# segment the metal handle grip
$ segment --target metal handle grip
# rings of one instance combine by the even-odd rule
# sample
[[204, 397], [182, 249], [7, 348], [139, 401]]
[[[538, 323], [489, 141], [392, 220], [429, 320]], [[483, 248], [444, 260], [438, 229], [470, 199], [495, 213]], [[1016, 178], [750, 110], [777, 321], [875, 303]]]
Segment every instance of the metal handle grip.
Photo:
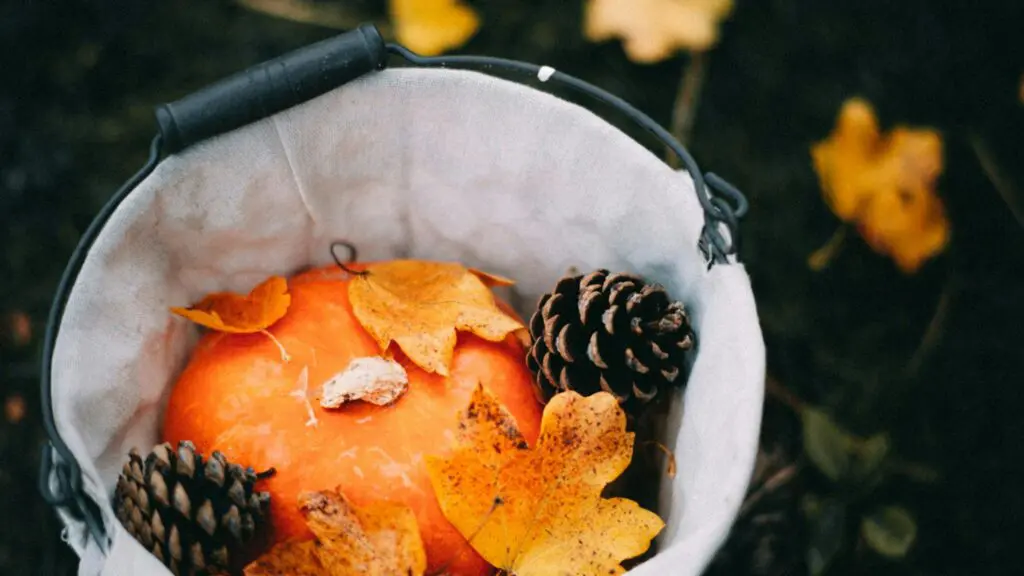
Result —
[[363, 25], [355, 29], [257, 65], [228, 77], [174, 102], [162, 104], [155, 109], [166, 152], [174, 153], [202, 140], [249, 124], [313, 98], [371, 71], [383, 67], [388, 55], [383, 38], [373, 25]]

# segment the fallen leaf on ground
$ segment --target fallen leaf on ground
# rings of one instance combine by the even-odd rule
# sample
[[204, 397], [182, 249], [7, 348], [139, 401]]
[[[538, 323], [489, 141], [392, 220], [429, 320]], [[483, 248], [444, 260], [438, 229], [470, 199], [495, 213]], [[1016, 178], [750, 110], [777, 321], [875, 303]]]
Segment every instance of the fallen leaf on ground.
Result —
[[22, 421], [26, 413], [26, 403], [24, 399], [21, 395], [15, 394], [5, 399], [4, 409], [5, 417], [8, 423], [17, 424]]
[[350, 401], [360, 400], [380, 406], [385, 406], [391, 404], [408, 389], [408, 376], [403, 366], [393, 360], [380, 357], [354, 358], [345, 369], [331, 378], [322, 386], [320, 405], [326, 408], [337, 408]]
[[244, 576], [272, 576], [291, 575], [339, 576], [358, 575], [383, 576], [401, 575], [408, 576], [422, 575], [426, 568], [426, 555], [414, 514], [407, 506], [388, 502], [376, 502], [363, 507], [353, 507], [341, 492], [328, 491], [302, 493], [299, 504], [315, 540], [298, 540], [281, 543], [244, 568]]
[[600, 42], [617, 37], [622, 38], [624, 51], [631, 60], [641, 63], [653, 63], [670, 57], [680, 50], [705, 51], [717, 43], [719, 22], [730, 14], [733, 8], [733, 0], [590, 0], [586, 5], [584, 32], [588, 40]]
[[918, 528], [914, 519], [906, 509], [898, 506], [887, 506], [875, 511], [861, 520], [861, 534], [868, 546], [883, 556], [896, 559], [904, 557], [916, 540]]
[[487, 284], [496, 277], [487, 276], [484, 280], [479, 275], [459, 264], [413, 260], [395, 260], [366, 266], [349, 284], [349, 295], [354, 314], [362, 326], [377, 342], [384, 353], [393, 342], [417, 365], [426, 371], [447, 376], [457, 338], [456, 330], [470, 332], [489, 341], [501, 341], [511, 333], [525, 329], [522, 323], [501, 311]]
[[390, 0], [389, 13], [394, 25], [397, 40], [411, 50], [425, 56], [437, 55], [461, 46], [475, 34], [479, 27], [479, 19], [475, 11], [460, 0]]
[[220, 332], [245, 334], [254, 333], [264, 333], [278, 346], [283, 359], [287, 361], [288, 356], [282, 345], [266, 330], [286, 314], [291, 302], [286, 279], [278, 276], [272, 276], [257, 286], [247, 295], [230, 292], [219, 292], [208, 295], [199, 302], [188, 307], [171, 307], [172, 312], [200, 325]]
[[23, 346], [29, 343], [32, 339], [33, 334], [31, 318], [24, 312], [20, 311], [15, 311], [8, 316], [7, 326], [10, 336], [10, 340], [17, 346]]
[[488, 562], [511, 575], [526, 576], [557, 574], [591, 575], [624, 574], [621, 562], [644, 553], [664, 525], [662, 519], [626, 498], [601, 498], [602, 489], [624, 471], [632, 458], [633, 434], [625, 432], [626, 416], [612, 395], [602, 392], [585, 397], [570, 391], [556, 395], [545, 407], [537, 446], [530, 448], [518, 429], [513, 416], [489, 393], [478, 385], [466, 410], [460, 414], [459, 446], [450, 457], [427, 457], [426, 466], [443, 514]]
[[[913, 273], [926, 261], [943, 250], [949, 241], [949, 225], [943, 204], [936, 192], [937, 181], [943, 169], [942, 138], [933, 130], [896, 127], [887, 134], [881, 132], [872, 107], [864, 100], [853, 98], [844, 103], [834, 130], [827, 139], [814, 145], [811, 151], [814, 164], [825, 199], [832, 211], [842, 220], [855, 226], [863, 238], [875, 251], [890, 257], [904, 273]], [[822, 263], [812, 261], [812, 266], [821, 267]]]

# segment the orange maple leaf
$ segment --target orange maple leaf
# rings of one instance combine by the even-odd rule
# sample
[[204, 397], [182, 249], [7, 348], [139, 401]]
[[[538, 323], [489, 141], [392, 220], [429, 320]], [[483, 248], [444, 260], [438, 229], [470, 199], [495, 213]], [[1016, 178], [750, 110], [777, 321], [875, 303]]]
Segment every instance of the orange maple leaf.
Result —
[[487, 340], [499, 342], [510, 334], [526, 330], [523, 324], [502, 311], [489, 287], [510, 284], [510, 280], [466, 268], [460, 264], [414, 260], [396, 260], [367, 266], [349, 282], [349, 295], [354, 314], [362, 326], [377, 342], [384, 353], [394, 341], [411, 361], [426, 371], [447, 376], [457, 338], [457, 330], [467, 331]]
[[626, 498], [602, 498], [602, 489], [623, 472], [631, 461], [635, 434], [626, 432], [626, 417], [613, 395], [601, 391], [585, 398], [574, 391], [559, 393], [544, 408], [540, 436], [532, 450], [521, 434], [512, 415], [489, 393], [478, 385], [466, 410], [460, 414], [459, 447], [449, 457], [427, 457], [426, 465], [437, 499], [445, 516], [489, 563], [511, 575], [538, 576], [553, 574], [602, 575], [623, 573], [622, 561], [642, 554], [665, 525], [661, 518]]
[[405, 505], [388, 502], [375, 502], [362, 507], [354, 507], [340, 491], [303, 492], [299, 499], [302, 512], [311, 531], [316, 537], [312, 540], [290, 540], [277, 545], [244, 568], [244, 576], [347, 576], [351, 575], [388, 576], [396, 575], [421, 576], [426, 570], [426, 555], [414, 513]]
[[811, 151], [813, 161], [825, 199], [831, 209], [840, 219], [855, 226], [867, 243], [876, 251], [891, 257], [904, 273], [913, 273], [928, 259], [941, 252], [949, 241], [949, 225], [943, 204], [936, 192], [936, 184], [943, 168], [941, 136], [935, 131], [897, 127], [885, 135], [880, 130], [872, 107], [865, 101], [855, 98], [844, 103], [835, 128], [827, 139], [814, 145]]
[[172, 312], [193, 322], [220, 332], [244, 334], [255, 333], [262, 333], [271, 338], [280, 350], [283, 358], [287, 360], [288, 356], [283, 347], [266, 329], [285, 316], [291, 302], [286, 278], [273, 276], [256, 286], [247, 296], [231, 292], [221, 292], [209, 294], [199, 302], [188, 307], [171, 307]]

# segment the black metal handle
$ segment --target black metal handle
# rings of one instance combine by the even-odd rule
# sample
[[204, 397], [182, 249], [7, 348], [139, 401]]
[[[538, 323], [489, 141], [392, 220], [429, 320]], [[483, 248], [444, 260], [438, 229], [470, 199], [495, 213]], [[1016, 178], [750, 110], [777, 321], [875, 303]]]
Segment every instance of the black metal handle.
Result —
[[255, 66], [215, 83], [174, 102], [157, 106], [156, 114], [166, 151], [173, 153], [213, 136], [244, 126], [311, 99], [373, 70], [383, 68], [388, 55], [383, 38], [373, 25], [363, 25], [355, 29]]
[[[418, 55], [400, 44], [387, 44], [388, 50], [417, 66], [449, 68], [462, 66], [487, 69], [494, 69], [534, 75], [542, 82], [549, 82], [567, 87], [609, 105], [655, 136], [680, 159], [693, 181], [697, 197], [705, 213], [705, 226], [701, 233], [698, 246], [710, 267], [715, 264], [728, 264], [730, 259], [738, 254], [739, 236], [739, 219], [745, 215], [748, 209], [747, 199], [736, 187], [713, 173], [704, 174], [684, 146], [668, 131], [648, 116], [622, 99], [580, 79], [546, 66], [494, 57], [465, 55], [427, 57]], [[720, 223], [725, 226], [728, 237], [719, 228]], [[722, 196], [728, 197], [734, 204], [727, 202]]]

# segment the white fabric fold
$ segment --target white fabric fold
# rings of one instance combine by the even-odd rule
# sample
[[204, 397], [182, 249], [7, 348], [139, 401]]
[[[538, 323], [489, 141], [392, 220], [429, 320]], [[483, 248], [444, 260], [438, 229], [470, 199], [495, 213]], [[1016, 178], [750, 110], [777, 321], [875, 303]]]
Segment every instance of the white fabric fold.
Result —
[[568, 268], [634, 271], [663, 284], [692, 310], [699, 344], [685, 394], [677, 396], [664, 442], [676, 452], [680, 472], [663, 490], [665, 530], [658, 538], [659, 554], [630, 573], [699, 575], [726, 536], [747, 486], [757, 448], [764, 375], [764, 349], [748, 278], [741, 265], [717, 266], [708, 271], [696, 247], [704, 219], [689, 177], [673, 171], [649, 151], [591, 112], [532, 88], [469, 71], [394, 69], [375, 73], [267, 119], [206, 141], [164, 161], [120, 206], [97, 239], [75, 283], [59, 333], [54, 362], [53, 397], [58, 430], [82, 466], [87, 493], [99, 503], [113, 544], [105, 557], [70, 518], [68, 539], [82, 557], [80, 575], [169, 574], [118, 526], [109, 498], [129, 448], [155, 444], [168, 392], [198, 335], [195, 327], [168, 314], [168, 307], [193, 302], [212, 290], [246, 291], [271, 274], [288, 275], [304, 267], [331, 262], [329, 244], [342, 239], [358, 247], [360, 260], [402, 257], [455, 260], [518, 280], [509, 299], [524, 315]]

